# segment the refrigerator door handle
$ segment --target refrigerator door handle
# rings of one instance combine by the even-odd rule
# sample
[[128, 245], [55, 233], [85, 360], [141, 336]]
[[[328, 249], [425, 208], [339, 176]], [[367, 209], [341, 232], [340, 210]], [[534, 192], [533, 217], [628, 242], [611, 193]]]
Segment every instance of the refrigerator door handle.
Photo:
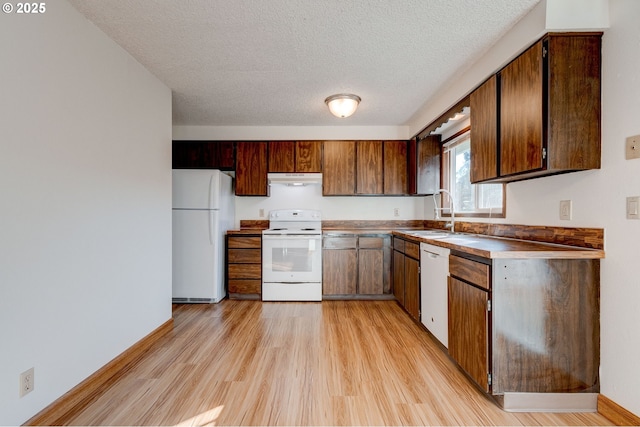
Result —
[[211, 174], [210, 176], [209, 187], [209, 207], [210, 211], [212, 208], [213, 210], [214, 187], [213, 189], [214, 181], [214, 174]]
[[209, 219], [209, 239], [210, 245], [213, 245], [214, 243], [213, 231], [214, 225], [213, 221], [214, 213], [214, 212], [210, 210], [208, 213]]

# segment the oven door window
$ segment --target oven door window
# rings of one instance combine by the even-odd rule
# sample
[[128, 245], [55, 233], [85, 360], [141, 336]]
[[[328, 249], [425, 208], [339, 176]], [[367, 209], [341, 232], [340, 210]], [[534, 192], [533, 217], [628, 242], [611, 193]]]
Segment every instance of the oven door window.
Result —
[[303, 237], [263, 237], [263, 281], [270, 282], [296, 282], [321, 281], [321, 241], [320, 236], [307, 236]]

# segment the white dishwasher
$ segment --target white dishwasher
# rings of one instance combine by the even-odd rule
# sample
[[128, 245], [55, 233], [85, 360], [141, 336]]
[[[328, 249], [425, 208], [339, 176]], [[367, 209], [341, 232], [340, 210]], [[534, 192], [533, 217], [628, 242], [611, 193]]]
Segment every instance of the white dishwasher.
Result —
[[440, 247], [425, 243], [420, 243], [421, 285], [421, 321], [427, 328], [444, 346], [448, 348], [448, 292], [449, 260], [450, 249]]

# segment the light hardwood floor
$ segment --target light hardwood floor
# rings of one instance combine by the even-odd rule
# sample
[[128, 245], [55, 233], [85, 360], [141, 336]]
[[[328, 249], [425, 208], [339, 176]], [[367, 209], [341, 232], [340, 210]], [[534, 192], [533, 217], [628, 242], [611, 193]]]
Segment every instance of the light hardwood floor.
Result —
[[216, 305], [174, 305], [175, 329], [163, 338], [115, 383], [69, 421], [69, 425], [611, 425], [610, 421], [597, 414], [506, 413], [473, 386], [428, 334], [393, 301], [325, 301], [321, 303], [264, 303], [257, 301], [226, 300]]

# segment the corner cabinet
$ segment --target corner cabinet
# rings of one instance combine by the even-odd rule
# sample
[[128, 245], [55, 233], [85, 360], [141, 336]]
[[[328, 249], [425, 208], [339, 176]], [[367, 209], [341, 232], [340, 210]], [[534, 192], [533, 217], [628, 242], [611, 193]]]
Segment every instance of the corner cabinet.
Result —
[[535, 393], [536, 404], [552, 407], [561, 396], [555, 393], [571, 393], [574, 399], [583, 399], [590, 403], [590, 393], [599, 393], [599, 259], [486, 259], [453, 251], [450, 257], [448, 350], [450, 355], [468, 375], [474, 381], [505, 409], [513, 409], [527, 400], [527, 393]]
[[415, 139], [408, 142], [408, 193], [411, 195], [429, 195], [435, 193], [440, 187], [441, 163], [441, 139], [440, 135], [429, 135], [425, 136], [419, 136]]
[[238, 196], [268, 196], [267, 165], [267, 142], [238, 142], [236, 146], [236, 162], [235, 193]]
[[471, 94], [471, 154], [472, 182], [508, 182], [561, 173], [600, 168], [601, 152], [601, 33], [553, 33], [547, 35], [515, 59]]

